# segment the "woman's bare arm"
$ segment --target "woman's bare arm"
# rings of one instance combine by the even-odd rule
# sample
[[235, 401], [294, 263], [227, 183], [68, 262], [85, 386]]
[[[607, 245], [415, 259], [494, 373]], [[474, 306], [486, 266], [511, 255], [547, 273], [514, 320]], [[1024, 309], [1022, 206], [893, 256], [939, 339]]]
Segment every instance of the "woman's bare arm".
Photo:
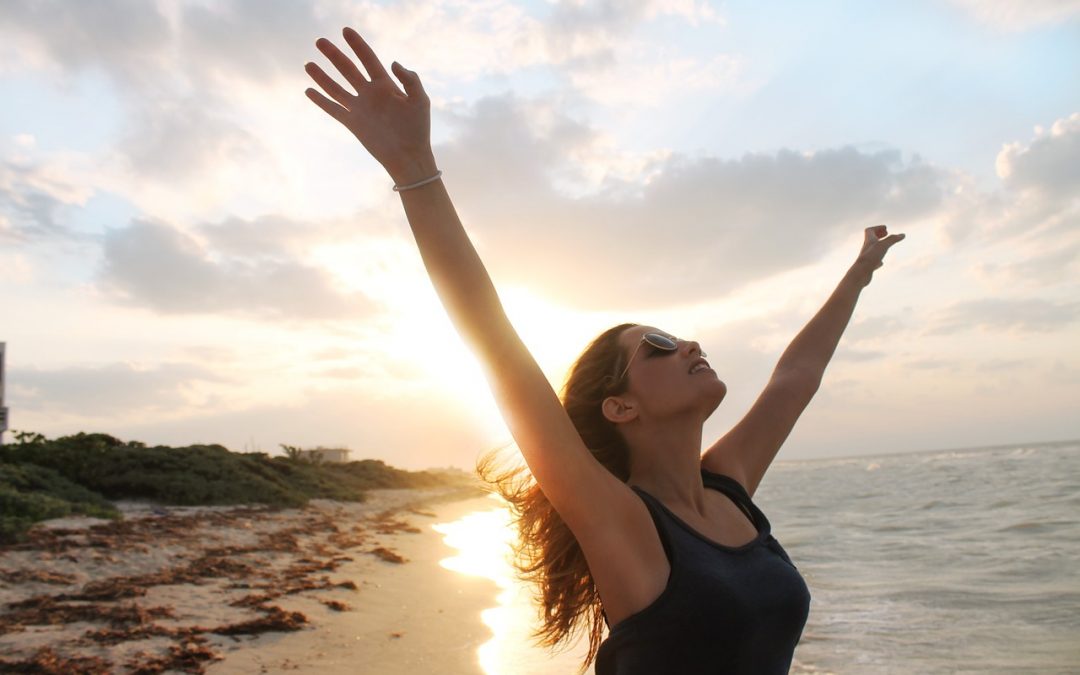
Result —
[[792, 341], [781, 356], [767, 385], [744, 418], [704, 454], [702, 465], [706, 469], [729, 475], [741, 481], [749, 493], [753, 494], [794, 425], [817, 391], [826, 368], [852, 315], [862, 289], [870, 283], [874, 270], [882, 266], [884, 256], [889, 248], [904, 238], [903, 234], [887, 235], [886, 226], [866, 227], [863, 246], [857, 259], [821, 308]]
[[[624, 493], [628, 499], [633, 497], [628, 488], [603, 468], [588, 452], [551, 386], [509, 322], [489, 276], [466, 233], [441, 179], [399, 193], [427, 272], [454, 325], [480, 359], [504, 417], [538, 484], [577, 535], [593, 526], [598, 515], [610, 515], [610, 507], [621, 499], [609, 493]], [[346, 28], [343, 34], [370, 76], [369, 81], [349, 58], [325, 39], [316, 44], [358, 93], [352, 95], [314, 64], [307, 64], [306, 70], [330, 98], [310, 88], [306, 93], [313, 102], [351, 131], [400, 186], [432, 177], [438, 169], [430, 144], [430, 103], [417, 75], [396, 63], [392, 66], [405, 91], [401, 92], [370, 48], [356, 32]], [[606, 500], [608, 510], [595, 508], [595, 502]]]

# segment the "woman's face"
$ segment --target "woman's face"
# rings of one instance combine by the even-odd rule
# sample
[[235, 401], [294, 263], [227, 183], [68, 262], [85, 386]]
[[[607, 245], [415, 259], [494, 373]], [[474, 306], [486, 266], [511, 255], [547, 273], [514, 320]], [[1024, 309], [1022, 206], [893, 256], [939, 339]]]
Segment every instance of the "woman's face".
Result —
[[[664, 416], [681, 414], [691, 410], [702, 411], [702, 421], [713, 412], [726, 395], [726, 387], [704, 357], [697, 342], [682, 340], [660, 329], [650, 326], [635, 326], [624, 330], [619, 340], [625, 359], [632, 358], [626, 371], [626, 393], [636, 399], [642, 407], [641, 412], [649, 416]], [[668, 337], [676, 343], [677, 349], [673, 351], [663, 351], [641, 341], [645, 333], [655, 333]]]

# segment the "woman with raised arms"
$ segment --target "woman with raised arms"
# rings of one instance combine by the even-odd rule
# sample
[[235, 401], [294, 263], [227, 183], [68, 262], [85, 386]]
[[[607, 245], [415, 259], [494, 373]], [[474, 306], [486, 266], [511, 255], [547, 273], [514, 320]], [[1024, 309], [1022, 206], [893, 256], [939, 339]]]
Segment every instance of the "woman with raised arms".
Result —
[[828, 300], [785, 350], [765, 388], [747, 414], [722, 437], [703, 450], [703, 424], [725, 397], [726, 389], [697, 343], [649, 326], [624, 323], [601, 333], [575, 361], [559, 398], [507, 318], [492, 283], [453, 207], [430, 144], [430, 101], [417, 74], [393, 62], [393, 79], [358, 33], [346, 27], [342, 35], [364, 70], [326, 38], [315, 43], [355, 92], [348, 90], [311, 62], [304, 68], [324, 93], [309, 88], [306, 94], [316, 105], [353, 133], [393, 180], [429, 276], [457, 330], [480, 359], [495, 398], [529, 470], [496, 472], [490, 462], [481, 462], [481, 472], [510, 501], [519, 530], [518, 569], [538, 586], [544, 618], [537, 632], [542, 644], [553, 646], [584, 630], [591, 646], [582, 671], [594, 660], [599, 674], [787, 673], [809, 611], [810, 592], [752, 497], [795, 422], [813, 397], [860, 295], [890, 247], [904, 237], [879, 226], [867, 228], [861, 251]]

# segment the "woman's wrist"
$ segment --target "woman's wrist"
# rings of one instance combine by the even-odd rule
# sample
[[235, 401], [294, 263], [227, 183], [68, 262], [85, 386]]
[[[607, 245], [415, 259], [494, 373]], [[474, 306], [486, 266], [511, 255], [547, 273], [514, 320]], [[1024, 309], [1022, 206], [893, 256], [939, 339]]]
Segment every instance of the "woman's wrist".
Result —
[[438, 169], [433, 153], [429, 150], [418, 154], [400, 158], [392, 164], [388, 163], [385, 167], [396, 185], [407, 185], [421, 181], [435, 175]]
[[857, 260], [849, 269], [845, 275], [843, 280], [855, 284], [860, 289], [867, 286], [870, 282], [872, 278], [873, 270], [868, 264], [861, 260]]

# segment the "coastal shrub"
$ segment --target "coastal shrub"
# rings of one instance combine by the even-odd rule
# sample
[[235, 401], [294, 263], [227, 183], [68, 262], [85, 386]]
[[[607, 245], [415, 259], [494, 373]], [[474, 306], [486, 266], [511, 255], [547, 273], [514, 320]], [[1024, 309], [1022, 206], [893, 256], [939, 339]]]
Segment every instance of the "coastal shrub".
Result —
[[310, 462], [258, 453], [235, 453], [218, 444], [179, 447], [149, 446], [137, 441], [124, 441], [104, 433], [80, 433], [49, 440], [40, 434], [16, 432], [16, 442], [0, 447], [0, 510], [6, 531], [19, 532], [38, 520], [78, 513], [89, 515], [112, 515], [116, 513], [109, 500], [140, 500], [166, 505], [202, 505], [261, 504], [286, 507], [301, 506], [313, 498], [362, 502], [366, 490], [382, 488], [417, 488], [470, 484], [474, 479], [465, 472], [428, 471], [410, 472], [392, 467], [379, 460], [363, 460], [340, 464]]
[[0, 543], [13, 541], [32, 524], [37, 521], [77, 514], [99, 517], [113, 518], [119, 515], [115, 507], [100, 495], [68, 480], [53, 470], [31, 464], [19, 465], [0, 463]]

